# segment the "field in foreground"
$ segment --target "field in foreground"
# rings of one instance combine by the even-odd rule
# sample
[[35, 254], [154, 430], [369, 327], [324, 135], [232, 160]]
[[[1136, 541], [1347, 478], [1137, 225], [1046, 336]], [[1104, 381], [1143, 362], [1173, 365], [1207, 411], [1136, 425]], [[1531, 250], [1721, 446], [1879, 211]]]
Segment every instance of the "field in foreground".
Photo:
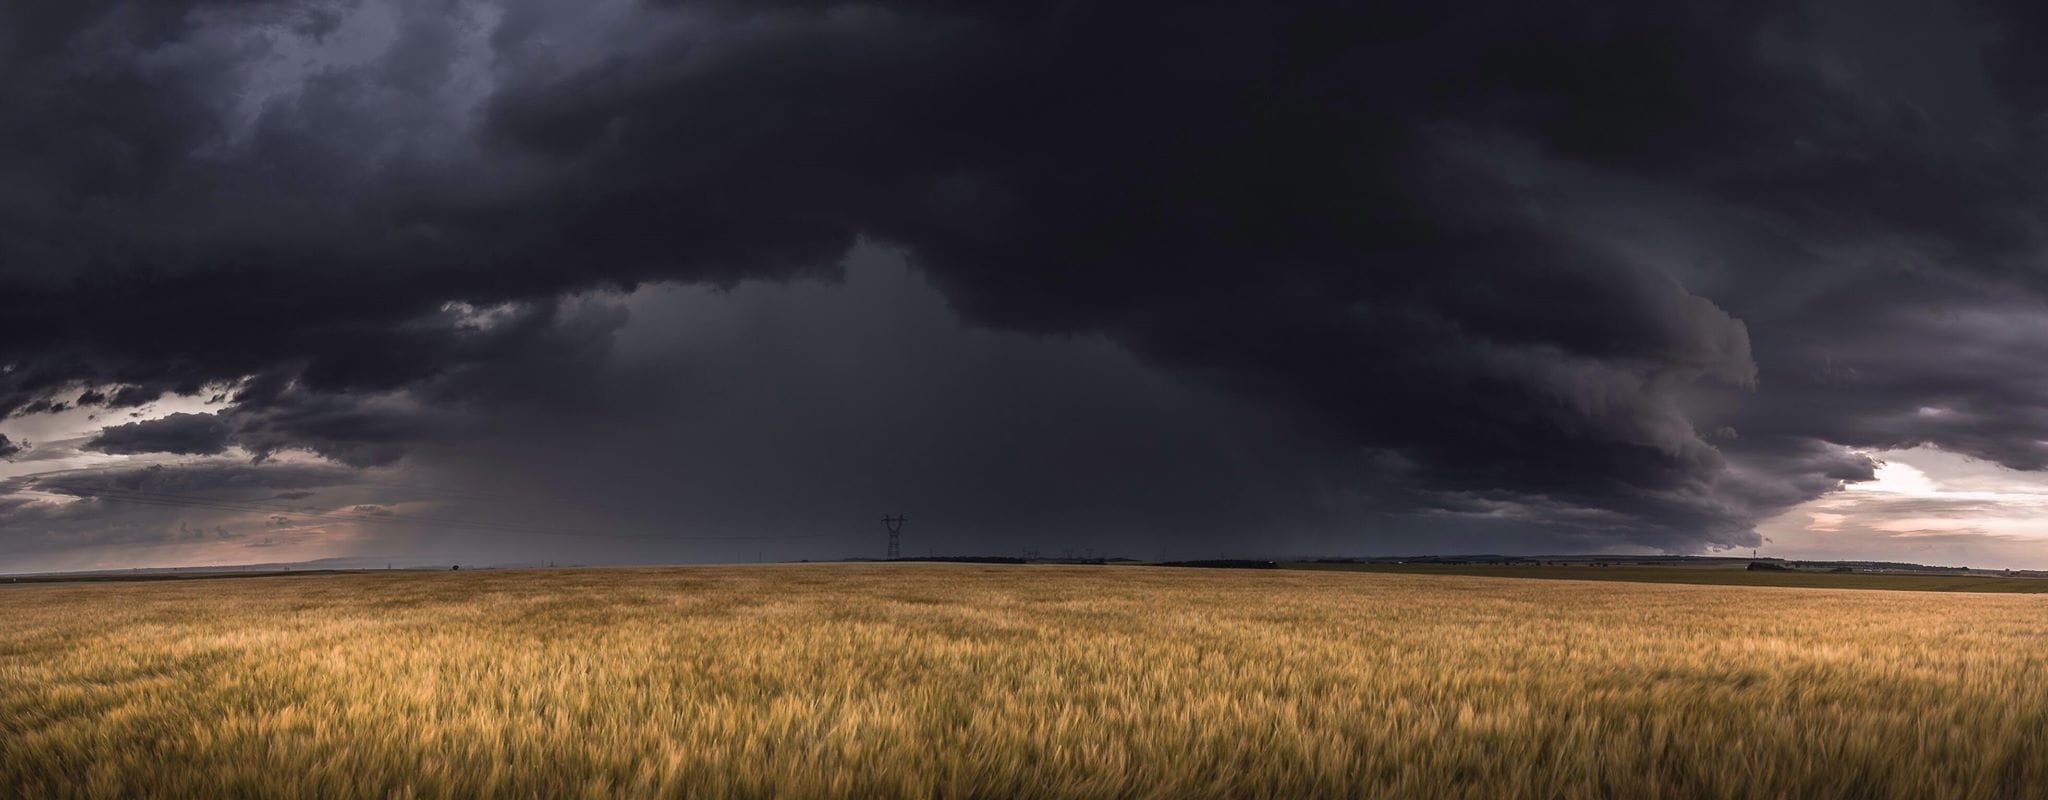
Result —
[[1547, 579], [1851, 589], [1878, 589], [1941, 592], [2048, 593], [2048, 577], [1999, 575], [1980, 573], [1957, 574], [1869, 571], [1838, 573], [1820, 569], [1750, 571], [1742, 564], [1604, 564], [1580, 563], [1558, 564], [1453, 564], [1373, 562], [1291, 562], [1288, 568], [1421, 575], [1455, 575]]
[[1546, 797], [2046, 797], [2048, 782], [2048, 597], [1518, 580], [1458, 576], [1097, 567], [831, 564], [694, 568], [366, 574], [185, 582], [0, 586], [0, 796], [223, 796]]

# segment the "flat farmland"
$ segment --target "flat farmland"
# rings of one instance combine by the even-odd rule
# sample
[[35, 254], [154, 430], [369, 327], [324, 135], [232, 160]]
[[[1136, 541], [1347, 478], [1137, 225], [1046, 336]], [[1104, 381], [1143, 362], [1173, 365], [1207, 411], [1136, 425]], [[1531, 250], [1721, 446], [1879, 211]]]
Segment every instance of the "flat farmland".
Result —
[[370, 573], [196, 581], [0, 584], [0, 795], [67, 797], [1530, 797], [2048, 797], [2048, 596], [1511, 579], [1457, 575], [1045, 565], [817, 564], [611, 569]]
[[1290, 562], [1288, 568], [1319, 570], [1354, 571], [1412, 575], [1456, 575], [1517, 578], [1818, 588], [1863, 589], [1973, 593], [2048, 593], [2048, 577], [2001, 575], [1985, 573], [1946, 573], [1862, 570], [1843, 573], [1824, 569], [1748, 570], [1741, 564], [1692, 565], [1672, 564], [1452, 564], [1373, 562]]

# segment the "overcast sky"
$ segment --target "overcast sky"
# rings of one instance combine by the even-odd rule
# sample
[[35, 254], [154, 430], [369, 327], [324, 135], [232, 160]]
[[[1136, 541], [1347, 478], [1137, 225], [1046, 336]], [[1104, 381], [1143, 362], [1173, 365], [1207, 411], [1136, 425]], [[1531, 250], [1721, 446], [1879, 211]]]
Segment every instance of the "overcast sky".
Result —
[[398, 563], [657, 562], [881, 556], [883, 513], [907, 514], [906, 553], [1182, 557], [1436, 553], [1711, 552], [2048, 568], [2048, 54], [2048, 12], [2023, 2], [1213, 4], [457, 0], [85, 0], [0, 6], [0, 572], [350, 558]]

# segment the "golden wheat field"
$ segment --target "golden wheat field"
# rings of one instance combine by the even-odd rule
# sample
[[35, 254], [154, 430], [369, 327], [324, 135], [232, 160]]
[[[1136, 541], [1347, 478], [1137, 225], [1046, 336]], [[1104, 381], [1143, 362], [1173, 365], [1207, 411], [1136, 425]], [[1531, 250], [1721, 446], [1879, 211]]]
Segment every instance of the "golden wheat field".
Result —
[[2048, 797], [2048, 597], [1553, 581], [1431, 575], [1047, 566], [822, 564], [624, 569], [385, 573], [142, 583], [0, 585], [0, 794], [39, 797], [1454, 797]]

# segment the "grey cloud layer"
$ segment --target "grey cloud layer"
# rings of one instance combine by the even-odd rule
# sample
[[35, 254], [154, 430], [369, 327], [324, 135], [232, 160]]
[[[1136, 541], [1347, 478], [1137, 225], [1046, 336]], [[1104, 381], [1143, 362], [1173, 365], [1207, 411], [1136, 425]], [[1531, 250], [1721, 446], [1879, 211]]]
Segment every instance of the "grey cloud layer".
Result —
[[[208, 541], [244, 541], [253, 533], [263, 533], [264, 520], [233, 511], [235, 505], [305, 490], [348, 485], [356, 479], [348, 469], [315, 465], [254, 465], [209, 462], [193, 464], [118, 469], [87, 474], [71, 474], [0, 480], [0, 520], [8, 534], [0, 543], [0, 556], [9, 565], [64, 562], [35, 562], [35, 557], [103, 547], [164, 545]], [[288, 522], [317, 521], [318, 517], [293, 517]]]
[[[1858, 58], [1872, 37], [1849, 8], [1792, 9], [1778, 3], [1378, 4], [1363, 8], [1258, 4], [1066, 4], [1057, 9], [936, 3], [364, 3], [80, 3], [0, 14], [0, 176], [0, 410], [56, 401], [132, 407], [166, 393], [227, 395], [219, 412], [111, 426], [87, 446], [104, 453], [311, 450], [352, 466], [392, 465], [420, 447], [489, 450], [532, 408], [549, 408], [547, 427], [576, 428], [595, 412], [550, 389], [585, 376], [620, 320], [557, 313], [563, 294], [648, 283], [828, 277], [862, 238], [901, 248], [968, 324], [1016, 332], [1100, 336], [1154, 367], [1248, 403], [1281, 423], [1261, 446], [1292, 452], [1272, 480], [1354, 494], [1362, 507], [1497, 521], [1573, 541], [1686, 549], [1755, 543], [1755, 521], [1871, 472], [1847, 447], [1927, 442], [2038, 469], [2007, 437], [2047, 423], [2035, 388], [1992, 369], [1961, 369], [1937, 346], [1892, 343], [1934, 287], [1959, 307], [2007, 303], [2034, 314], [2041, 197], [2027, 68], [2024, 9], [1948, 10], [1929, 38], [1972, 42], [1976, 25], [2001, 32], [1987, 51], [1952, 48], [1953, 81], [1984, 87], [1982, 109], [1949, 109]], [[1922, 328], [1940, 342], [1998, 341], [1998, 329]], [[1651, 218], [1653, 210], [1694, 209], [1714, 227]], [[996, 457], [961, 443], [943, 457], [955, 466]], [[1911, 416], [1933, 404], [1975, 421], [1938, 423]]]

